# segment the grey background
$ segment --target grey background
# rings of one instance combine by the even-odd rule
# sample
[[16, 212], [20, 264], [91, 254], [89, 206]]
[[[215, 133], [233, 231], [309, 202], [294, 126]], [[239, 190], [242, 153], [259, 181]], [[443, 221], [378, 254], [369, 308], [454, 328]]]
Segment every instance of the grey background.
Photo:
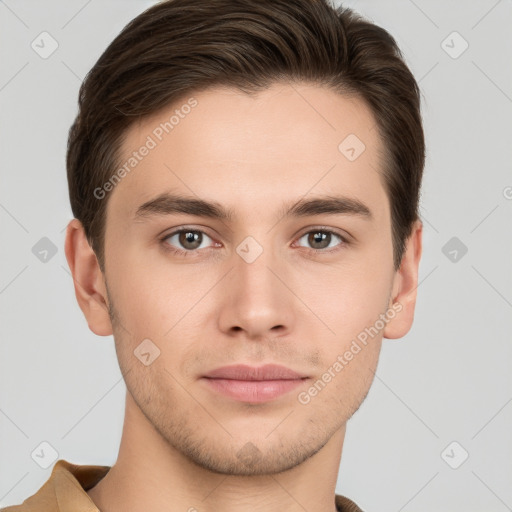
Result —
[[[512, 323], [511, 229], [512, 197], [511, 149], [512, 77], [512, 1], [352, 1], [344, 2], [390, 31], [397, 40], [421, 86], [428, 151], [421, 210], [424, 223], [424, 245], [415, 322], [409, 334], [400, 340], [385, 340], [374, 384], [365, 402], [349, 423], [336, 492], [349, 496], [368, 512], [512, 511], [512, 386], [510, 330]], [[0, 355], [0, 506], [20, 503], [48, 480], [53, 464], [43, 470], [30, 455], [50, 443], [60, 457], [79, 464], [112, 464], [116, 459], [122, 427], [125, 387], [118, 367], [112, 337], [101, 338], [91, 333], [77, 304], [63, 248], [65, 228], [71, 218], [65, 174], [67, 131], [76, 114], [78, 88], [83, 77], [126, 23], [155, 2], [147, 1], [54, 1], [0, 0], [0, 47], [1, 163], [0, 219], [2, 227], [0, 293], [2, 320]], [[43, 30], [49, 32], [59, 45], [54, 54], [43, 60], [30, 45]], [[46, 236], [56, 248], [41, 262], [44, 246]], [[470, 456], [456, 470], [449, 466], [460, 464], [466, 451]], [[468, 49], [455, 58], [466, 40]]]

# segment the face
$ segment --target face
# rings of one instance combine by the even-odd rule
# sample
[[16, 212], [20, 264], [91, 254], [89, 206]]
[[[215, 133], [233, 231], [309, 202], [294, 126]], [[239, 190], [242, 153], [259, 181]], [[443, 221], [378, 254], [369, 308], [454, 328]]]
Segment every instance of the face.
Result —
[[[105, 274], [112, 325], [119, 362], [135, 404], [170, 445], [201, 466], [220, 473], [253, 475], [283, 471], [306, 461], [330, 440], [360, 406], [370, 387], [381, 347], [384, 325], [400, 312], [391, 309], [394, 279], [390, 208], [380, 175], [382, 147], [372, 113], [360, 100], [339, 95], [320, 86], [276, 84], [252, 97], [228, 88], [214, 88], [192, 95], [130, 128], [123, 145], [123, 163], [133, 156], [132, 167], [108, 193], [105, 245]], [[304, 377], [281, 388], [272, 383], [239, 385], [203, 378], [218, 367], [241, 364], [260, 367], [269, 363], [283, 365]], [[189, 203], [188, 199], [211, 204]]]

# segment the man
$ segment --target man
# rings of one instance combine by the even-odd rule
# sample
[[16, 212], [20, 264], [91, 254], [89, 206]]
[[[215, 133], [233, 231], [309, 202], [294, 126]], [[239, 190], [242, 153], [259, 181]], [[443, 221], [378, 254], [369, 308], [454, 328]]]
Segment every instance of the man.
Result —
[[135, 512], [186, 511], [361, 511], [361, 507], [335, 492], [347, 422], [367, 396], [377, 367], [382, 338], [400, 338], [408, 332], [413, 322], [422, 234], [418, 205], [425, 154], [418, 87], [390, 34], [344, 8], [335, 9], [322, 0], [267, 1], [231, 0], [172, 0], [159, 3], [133, 20], [105, 51], [81, 86], [79, 114], [70, 131], [67, 162], [70, 197], [75, 218], [68, 225], [65, 247], [79, 305], [92, 331], [101, 337], [113, 334], [119, 363], [127, 387], [125, 419], [118, 459], [113, 466], [82, 466], [60, 459], [45, 485], [21, 505], [3, 510]]

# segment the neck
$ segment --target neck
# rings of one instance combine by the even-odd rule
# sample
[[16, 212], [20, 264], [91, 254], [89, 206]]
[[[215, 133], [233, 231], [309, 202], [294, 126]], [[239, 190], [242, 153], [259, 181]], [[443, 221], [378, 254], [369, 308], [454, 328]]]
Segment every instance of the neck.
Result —
[[334, 497], [345, 431], [345, 426], [338, 430], [317, 453], [302, 463], [288, 470], [274, 474], [243, 476], [216, 473], [196, 464], [167, 442], [153, 426], [140, 410], [127, 391], [124, 427], [117, 461], [103, 479], [87, 493], [101, 512], [171, 512], [175, 511], [210, 512], [221, 510], [225, 512], [267, 512], [279, 510], [294, 512], [335, 512]]

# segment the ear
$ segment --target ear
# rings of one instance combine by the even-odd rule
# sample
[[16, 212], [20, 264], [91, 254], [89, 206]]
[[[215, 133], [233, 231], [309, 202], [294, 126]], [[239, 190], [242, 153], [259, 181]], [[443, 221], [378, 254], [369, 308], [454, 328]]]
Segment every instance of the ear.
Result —
[[383, 332], [383, 337], [389, 339], [396, 339], [405, 336], [409, 331], [413, 323], [417, 292], [418, 280], [418, 272], [419, 264], [422, 252], [422, 231], [423, 225], [421, 221], [417, 220], [413, 226], [412, 232], [406, 243], [406, 247], [400, 267], [396, 272], [393, 281], [393, 290], [388, 307], [394, 309], [396, 313], [395, 317], [388, 321]]
[[89, 327], [94, 333], [100, 336], [107, 336], [113, 333], [108, 310], [108, 302], [104, 277], [95, 254], [89, 244], [87, 240], [83, 226], [78, 219], [73, 219], [68, 224], [66, 233], [65, 252], [68, 264], [74, 281], [75, 293], [79, 306], [84, 314]]

